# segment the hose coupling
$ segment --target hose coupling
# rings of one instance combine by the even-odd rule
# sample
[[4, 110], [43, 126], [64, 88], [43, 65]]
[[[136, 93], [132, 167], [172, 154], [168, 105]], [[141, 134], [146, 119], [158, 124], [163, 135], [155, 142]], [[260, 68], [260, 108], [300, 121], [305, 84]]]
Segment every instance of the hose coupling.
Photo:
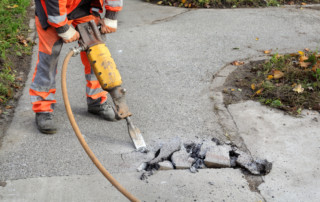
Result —
[[74, 47], [69, 49], [73, 51], [73, 55], [72, 56], [74, 57], [78, 55], [78, 53], [79, 55], [81, 51], [84, 51], [84, 49], [81, 45], [80, 47]]

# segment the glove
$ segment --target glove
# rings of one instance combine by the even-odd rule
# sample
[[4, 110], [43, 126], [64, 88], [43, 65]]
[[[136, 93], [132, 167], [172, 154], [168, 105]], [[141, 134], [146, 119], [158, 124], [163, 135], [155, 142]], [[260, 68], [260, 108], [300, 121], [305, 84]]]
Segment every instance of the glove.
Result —
[[62, 38], [65, 43], [70, 43], [79, 39], [80, 37], [79, 31], [78, 33], [72, 26], [69, 26], [68, 30], [62, 33], [58, 33], [58, 36]]
[[113, 20], [108, 18], [104, 18], [102, 19], [101, 20], [101, 33], [103, 34], [116, 32], [117, 28], [117, 20]]

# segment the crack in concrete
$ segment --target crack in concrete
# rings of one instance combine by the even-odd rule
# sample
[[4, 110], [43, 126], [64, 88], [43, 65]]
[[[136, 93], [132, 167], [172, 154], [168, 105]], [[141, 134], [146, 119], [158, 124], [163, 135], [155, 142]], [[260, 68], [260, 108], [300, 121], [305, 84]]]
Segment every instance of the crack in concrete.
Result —
[[186, 13], [192, 11], [188, 9], [189, 10], [187, 10], [175, 15], [161, 19], [155, 20], [150, 23], [151, 24], [158, 24], [162, 22], [167, 22], [178, 16]]

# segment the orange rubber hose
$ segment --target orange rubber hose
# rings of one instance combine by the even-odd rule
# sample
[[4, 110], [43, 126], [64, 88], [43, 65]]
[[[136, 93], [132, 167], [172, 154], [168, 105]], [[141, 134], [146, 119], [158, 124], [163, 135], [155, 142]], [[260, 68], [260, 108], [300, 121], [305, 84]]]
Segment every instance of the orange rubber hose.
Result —
[[69, 120], [78, 139], [83, 148], [92, 161], [99, 170], [107, 179], [111, 184], [115, 187], [126, 197], [131, 201], [138, 202], [139, 200], [135, 197], [122, 186], [104, 167], [96, 157], [92, 151], [89, 147], [81, 133], [79, 128], [76, 122], [71, 109], [67, 91], [66, 81], [66, 77], [67, 67], [70, 59], [74, 53], [73, 49], [67, 55], [64, 60], [62, 68], [61, 80], [62, 92], [66, 110]]

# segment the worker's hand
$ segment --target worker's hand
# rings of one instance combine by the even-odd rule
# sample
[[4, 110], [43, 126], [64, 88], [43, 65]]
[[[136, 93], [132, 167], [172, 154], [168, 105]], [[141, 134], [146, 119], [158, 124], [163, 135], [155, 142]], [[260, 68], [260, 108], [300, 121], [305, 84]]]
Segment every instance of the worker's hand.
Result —
[[117, 20], [107, 19], [109, 18], [104, 18], [100, 20], [101, 28], [100, 30], [102, 34], [104, 34], [116, 32], [117, 28]]
[[69, 28], [66, 32], [62, 33], [58, 33], [58, 36], [62, 38], [65, 44], [66, 43], [70, 43], [74, 41], [77, 41], [80, 37], [80, 36], [79, 32], [75, 30], [72, 26], [69, 26]]

